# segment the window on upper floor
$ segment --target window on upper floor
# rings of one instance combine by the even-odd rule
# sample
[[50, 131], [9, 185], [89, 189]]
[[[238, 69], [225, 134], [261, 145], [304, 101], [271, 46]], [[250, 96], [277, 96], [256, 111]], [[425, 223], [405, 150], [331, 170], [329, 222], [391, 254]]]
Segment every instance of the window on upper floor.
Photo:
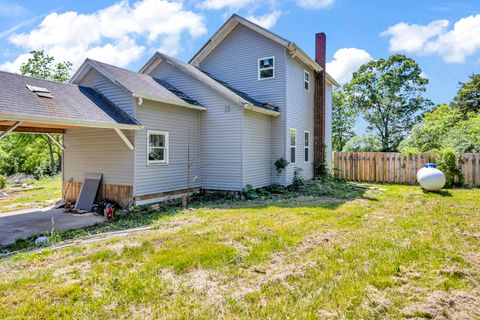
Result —
[[310, 162], [309, 158], [310, 152], [310, 138], [309, 133], [310, 132], [306, 131], [304, 133], [304, 162], [306, 162], [306, 163]]
[[169, 154], [168, 155], [169, 149], [169, 132], [151, 131], [147, 131], [147, 164], [168, 164]]
[[258, 79], [261, 80], [265, 79], [274, 78], [275, 76], [275, 57], [268, 57], [264, 58], [258, 59]]
[[295, 162], [296, 164], [296, 129], [291, 128], [290, 131], [290, 163], [294, 164]]
[[308, 71], [304, 70], [304, 88], [308, 91], [310, 91], [310, 73]]

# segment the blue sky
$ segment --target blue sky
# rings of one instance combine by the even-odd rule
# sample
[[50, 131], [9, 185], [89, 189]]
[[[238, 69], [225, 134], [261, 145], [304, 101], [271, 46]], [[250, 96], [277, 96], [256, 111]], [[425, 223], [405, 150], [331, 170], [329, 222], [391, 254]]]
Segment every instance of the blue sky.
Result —
[[255, 1], [251, 0], [213, 0], [168, 2], [163, 0], [115, 1], [98, 0], [94, 1], [10, 1], [0, 0], [0, 70], [17, 71], [29, 50], [43, 49], [60, 60], [71, 60], [77, 67], [86, 56], [137, 71], [156, 49], [187, 61], [228, 17], [234, 12], [251, 19], [299, 45], [313, 57], [314, 33], [322, 31], [327, 34], [328, 63], [327, 70], [341, 82], [348, 81], [350, 75], [359, 65], [373, 58], [387, 57], [394, 52], [404, 53], [416, 60], [430, 81], [426, 95], [436, 103], [449, 102], [458, 88], [457, 81], [465, 81], [472, 72], [480, 72], [480, 1], [428, 1], [290, 0]]

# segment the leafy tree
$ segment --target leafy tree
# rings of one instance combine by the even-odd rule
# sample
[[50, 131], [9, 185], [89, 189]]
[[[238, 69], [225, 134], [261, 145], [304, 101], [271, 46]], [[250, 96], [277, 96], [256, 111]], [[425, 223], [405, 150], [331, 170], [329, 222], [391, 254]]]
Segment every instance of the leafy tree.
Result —
[[29, 53], [33, 56], [27, 60], [27, 62], [22, 64], [20, 68], [22, 75], [27, 75], [32, 76], [39, 79], [44, 79], [56, 81], [61, 82], [67, 82], [69, 79], [69, 74], [71, 70], [72, 63], [67, 61], [54, 64], [54, 57], [45, 54], [43, 50], [37, 51], [34, 50]]
[[361, 66], [353, 75], [351, 82], [346, 85], [346, 95], [349, 103], [362, 114], [364, 119], [369, 123], [368, 130], [376, 132], [381, 139], [381, 151], [395, 151], [399, 143], [418, 120], [418, 113], [428, 108], [432, 104], [429, 100], [423, 97], [428, 80], [421, 76], [421, 69], [415, 61], [400, 54], [395, 54], [386, 59], [373, 60]]
[[443, 145], [445, 137], [450, 129], [454, 127], [463, 117], [461, 112], [457, 109], [445, 104], [441, 104], [423, 115], [422, 122], [415, 125], [412, 129], [407, 137], [399, 144], [399, 149], [403, 151], [407, 147], [411, 147], [415, 148], [420, 152], [427, 152], [434, 149], [440, 149]]
[[480, 114], [476, 115], [472, 113], [468, 113], [468, 118], [464, 120], [464, 115], [461, 110], [452, 105], [447, 105], [443, 104], [438, 106], [431, 111], [424, 114], [422, 122], [414, 126], [409, 135], [401, 142], [399, 147], [402, 152], [407, 153], [415, 150], [418, 152], [429, 152], [433, 150], [440, 150], [448, 147], [458, 153], [469, 152], [480, 152]]
[[342, 151], [347, 152], [378, 152], [382, 150], [382, 144], [381, 140], [377, 135], [371, 134], [355, 136], [348, 140], [344, 147]]
[[350, 106], [346, 101], [344, 92], [340, 90], [335, 90], [333, 93], [332, 126], [332, 145], [334, 151], [342, 151], [342, 150], [349, 139], [351, 139], [355, 135], [354, 130], [355, 123], [357, 114]]
[[471, 112], [480, 113], [480, 74], [472, 74], [469, 81], [465, 83], [459, 82], [460, 88], [457, 93], [453, 101], [453, 105], [462, 111], [465, 117], [467, 117], [467, 113]]

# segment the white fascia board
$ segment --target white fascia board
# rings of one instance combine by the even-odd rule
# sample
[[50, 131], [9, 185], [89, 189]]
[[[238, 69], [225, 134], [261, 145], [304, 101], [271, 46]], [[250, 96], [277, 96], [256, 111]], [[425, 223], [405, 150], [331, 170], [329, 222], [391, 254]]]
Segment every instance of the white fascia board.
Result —
[[245, 109], [260, 113], [265, 114], [276, 117], [280, 115], [280, 112], [263, 108], [250, 104], [245, 104], [244, 107]]
[[154, 54], [147, 62], [139, 71], [139, 73], [150, 75], [155, 68], [162, 62], [162, 58], [158, 55], [158, 52], [155, 52]]
[[156, 102], [174, 105], [191, 109], [205, 111], [207, 110], [207, 108], [190, 104], [186, 103], [175, 102], [154, 97], [139, 93], [134, 92], [133, 95], [134, 98], [139, 98]]
[[301, 49], [294, 43], [290, 43], [287, 47], [289, 51], [293, 58], [297, 58], [308, 66], [310, 67], [317, 72], [321, 72], [323, 69], [321, 66], [312, 59]]
[[108, 123], [101, 122], [95, 121], [85, 121], [81, 120], [65, 119], [45, 117], [34, 116], [28, 115], [8, 114], [0, 113], [0, 119], [8, 121], [19, 121], [36, 123], [50, 125], [63, 126], [61, 125], [69, 126], [84, 127], [97, 128], [101, 128], [116, 129], [114, 128], [129, 130], [140, 130], [144, 129], [144, 125], [135, 125]]
[[250, 29], [281, 45], [288, 48], [289, 42], [277, 35], [247, 20], [235, 14], [206, 42], [206, 43], [194, 56], [189, 62], [191, 64], [198, 67], [203, 60], [223, 41], [238, 24], [241, 24]]
[[334, 86], [338, 88], [342, 87], [341, 86], [331, 75], [327, 73], [327, 82], [328, 82]]

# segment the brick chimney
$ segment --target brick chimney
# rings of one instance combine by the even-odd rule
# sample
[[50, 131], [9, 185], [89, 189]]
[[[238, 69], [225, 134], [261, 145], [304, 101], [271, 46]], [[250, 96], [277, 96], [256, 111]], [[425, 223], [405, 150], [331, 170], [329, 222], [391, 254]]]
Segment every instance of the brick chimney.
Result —
[[314, 91], [314, 168], [315, 176], [317, 177], [323, 173], [325, 157], [325, 121], [326, 99], [326, 73], [325, 69], [326, 59], [326, 35], [323, 33], [317, 33], [315, 37], [315, 61], [324, 69], [320, 72], [315, 74]]

